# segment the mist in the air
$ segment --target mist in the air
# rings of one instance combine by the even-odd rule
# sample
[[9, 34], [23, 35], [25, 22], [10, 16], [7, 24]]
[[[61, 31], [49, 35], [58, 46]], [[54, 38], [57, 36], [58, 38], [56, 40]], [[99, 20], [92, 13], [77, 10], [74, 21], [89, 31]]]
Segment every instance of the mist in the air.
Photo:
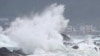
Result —
[[62, 49], [63, 46], [64, 48], [63, 41], [63, 36], [62, 38], [61, 33], [63, 33], [65, 29], [66, 28], [69, 21], [70, 20], [66, 19], [63, 15], [64, 11], [64, 5], [59, 4], [61, 5], [59, 5], [55, 3], [56, 4], [53, 4], [44, 9], [45, 10], [41, 12], [43, 13], [38, 13], [38, 12], [29, 17], [25, 16], [26, 17], [17, 17], [15, 21], [11, 23], [10, 27], [5, 30], [5, 32], [11, 39], [19, 44], [19, 48], [20, 47], [26, 52], [33, 52], [35, 50], [40, 49], [47, 50], [51, 50]]

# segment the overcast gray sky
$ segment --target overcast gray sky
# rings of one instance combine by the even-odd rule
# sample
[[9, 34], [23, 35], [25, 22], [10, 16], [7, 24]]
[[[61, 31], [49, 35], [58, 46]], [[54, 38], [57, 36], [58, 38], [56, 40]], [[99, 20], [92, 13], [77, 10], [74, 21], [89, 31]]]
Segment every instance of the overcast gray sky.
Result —
[[99, 24], [100, 20], [100, 0], [0, 0], [0, 18], [9, 18], [11, 20], [15, 17], [24, 15], [29, 14], [33, 11], [40, 11], [47, 6], [49, 6], [49, 5], [54, 3], [63, 4], [65, 5], [65, 10], [64, 15], [65, 17], [70, 19], [70, 23], [69, 23], [70, 25], [83, 24], [92, 24], [96, 26], [99, 26], [100, 22]]

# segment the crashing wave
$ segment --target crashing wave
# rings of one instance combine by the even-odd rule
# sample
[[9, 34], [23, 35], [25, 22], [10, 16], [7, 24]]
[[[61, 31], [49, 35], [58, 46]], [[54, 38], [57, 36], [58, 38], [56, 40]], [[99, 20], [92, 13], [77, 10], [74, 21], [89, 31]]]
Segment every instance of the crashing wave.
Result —
[[[6, 36], [8, 37], [3, 36], [1, 36], [5, 38], [4, 39], [9, 38], [13, 41], [18, 44], [18, 47], [22, 49], [26, 53], [31, 55], [27, 55], [30, 56], [100, 56], [99, 51], [95, 51], [94, 48], [95, 46], [92, 41], [88, 40], [84, 41], [83, 40], [81, 41], [77, 39], [71, 38], [63, 34], [65, 28], [66, 28], [69, 21], [70, 20], [65, 19], [63, 15], [64, 11], [64, 5], [60, 5], [54, 4], [44, 10], [41, 14], [37, 14], [30, 17], [22, 17], [22, 18], [20, 17], [16, 18], [16, 20], [15, 21], [11, 23], [10, 27], [4, 31], [4, 34], [8, 34]], [[12, 42], [8, 39], [7, 40], [6, 39], [7, 43], [6, 45], [9, 46], [13, 46], [13, 42]], [[65, 42], [69, 42], [69, 44], [72, 44], [68, 46], [67, 43], [63, 43]], [[77, 45], [78, 46], [80, 47], [78, 49]], [[1, 39], [2, 42], [1, 43], [3, 42], [4, 43]], [[80, 37], [82, 37], [81, 35]], [[89, 35], [88, 37], [90, 37]], [[75, 46], [76, 44], [77, 46]], [[10, 45], [7, 45], [8, 44]], [[15, 47], [15, 44], [14, 45]], [[75, 48], [77, 49], [74, 49]]]

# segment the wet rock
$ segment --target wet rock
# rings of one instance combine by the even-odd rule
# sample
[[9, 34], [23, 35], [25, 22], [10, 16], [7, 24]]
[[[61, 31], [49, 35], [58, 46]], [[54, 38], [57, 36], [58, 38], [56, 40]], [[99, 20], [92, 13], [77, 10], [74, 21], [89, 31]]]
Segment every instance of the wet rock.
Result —
[[62, 33], [61, 35], [63, 36], [63, 40], [66, 41], [72, 40], [70, 38], [70, 37], [65, 34]]
[[14, 50], [13, 52], [9, 51], [6, 47], [2, 47], [1, 49], [0, 47], [0, 56], [26, 56], [26, 54], [21, 50]]
[[71, 47], [74, 49], [78, 49], [80, 47], [76, 46]]
[[8, 48], [3, 47], [1, 48], [0, 49], [0, 56], [9, 56], [13, 53], [7, 49]]

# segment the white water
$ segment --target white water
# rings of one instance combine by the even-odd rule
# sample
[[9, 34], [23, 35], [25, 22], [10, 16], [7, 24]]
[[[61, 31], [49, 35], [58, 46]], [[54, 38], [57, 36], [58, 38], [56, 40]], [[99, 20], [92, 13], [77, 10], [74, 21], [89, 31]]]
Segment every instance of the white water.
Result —
[[68, 19], [65, 19], [63, 15], [64, 11], [64, 5], [60, 5], [54, 4], [50, 6], [44, 10], [41, 14], [37, 14], [30, 17], [24, 17], [20, 18], [22, 17], [15, 18], [17, 19], [13, 22], [12, 23], [10, 27], [4, 31], [7, 35], [7, 36], [11, 38], [11, 40], [12, 40], [18, 43], [21, 48], [27, 53], [34, 53], [31, 55], [28, 56], [100, 56], [99, 52], [96, 51], [92, 49], [86, 48], [85, 50], [85, 48], [81, 50], [75, 50], [69, 47], [65, 47], [65, 45], [63, 43], [63, 38], [60, 33], [62, 33], [67, 26], [67, 25], [69, 21]]
[[30, 17], [26, 17], [20, 18], [21, 17], [16, 18], [16, 21], [12, 22], [11, 26], [6, 30], [6, 34], [13, 40], [19, 43], [19, 46], [25, 50], [25, 51], [29, 52], [29, 51], [33, 52], [34, 50], [39, 48], [45, 50], [51, 50], [62, 49], [63, 45], [63, 37], [59, 34], [62, 32], [62, 28], [64, 30], [65, 27], [66, 29], [67, 24], [69, 20], [68, 20], [63, 17], [64, 7], [63, 5], [59, 5], [59, 6], [56, 4], [54, 4], [44, 10], [41, 14], [34, 15]]

